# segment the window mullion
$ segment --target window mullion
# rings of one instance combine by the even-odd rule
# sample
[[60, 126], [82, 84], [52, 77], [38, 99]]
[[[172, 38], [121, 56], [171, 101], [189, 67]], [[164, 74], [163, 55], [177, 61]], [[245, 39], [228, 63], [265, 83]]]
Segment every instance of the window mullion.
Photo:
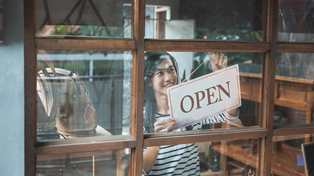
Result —
[[133, 31], [134, 39], [136, 43], [136, 48], [133, 53], [132, 75], [131, 98], [131, 104], [130, 115], [131, 119], [130, 126], [131, 127], [130, 131], [132, 136], [136, 139], [136, 147], [131, 149], [131, 155], [129, 171], [129, 175], [141, 175], [142, 171], [143, 155], [143, 114], [144, 92], [144, 50], [145, 16], [145, 0], [132, 0], [133, 10], [132, 16], [133, 22]]
[[268, 130], [266, 137], [261, 139], [260, 165], [260, 170], [259, 174], [264, 176], [271, 175], [271, 161], [272, 147], [273, 125], [274, 99], [275, 77], [276, 64], [277, 46], [277, 39], [278, 7], [278, 0], [268, 0], [267, 15], [267, 26], [266, 41], [272, 44], [269, 52], [265, 54], [263, 67], [262, 92], [262, 120], [261, 125]]
[[36, 121], [37, 111], [36, 100], [37, 102], [36, 90], [37, 70], [36, 68], [37, 62], [36, 48], [34, 42], [34, 38], [36, 31], [35, 4], [35, 0], [24, 0], [24, 101], [24, 126], [25, 124], [24, 133], [25, 146], [24, 148], [25, 154], [24, 161], [25, 175], [30, 176], [36, 175], [36, 164], [35, 147], [37, 136], [37, 130]]

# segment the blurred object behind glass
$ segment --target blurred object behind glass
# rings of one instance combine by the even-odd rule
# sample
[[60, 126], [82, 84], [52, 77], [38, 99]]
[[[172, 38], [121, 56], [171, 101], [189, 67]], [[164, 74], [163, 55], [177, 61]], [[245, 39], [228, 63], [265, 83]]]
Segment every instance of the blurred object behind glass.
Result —
[[200, 0], [196, 0], [192, 1], [188, 0], [173, 1], [151, 0], [147, 0], [146, 5], [145, 38], [162, 39], [194, 39], [217, 40], [257, 41], [263, 41], [262, 24], [262, 0], [252, 0], [244, 2], [240, 0], [226, 0], [222, 1], [218, 0], [212, 0], [208, 1]]
[[37, 27], [36, 38], [56, 38], [79, 37], [99, 38], [100, 37], [129, 38], [132, 36], [131, 31], [131, 24], [124, 24], [124, 5], [132, 5], [130, 0], [123, 1], [111, 0], [66, 0], [68, 1], [58, 0], [51, 1], [43, 0], [36, 1]]
[[287, 124], [306, 124], [313, 123], [313, 116], [312, 107], [314, 103], [313, 81], [314, 81], [314, 53], [278, 53], [276, 62], [276, 73], [275, 96], [274, 125], [275, 126]]
[[[38, 107], [38, 123], [49, 122], [50, 126], [54, 127], [55, 139], [62, 139], [88, 137], [96, 136], [129, 135], [130, 78], [132, 54], [129, 52], [109, 52], [87, 51], [73, 51], [39, 50], [37, 56], [38, 60], [39, 74], [46, 77], [40, 77], [45, 87], [46, 96], [47, 102], [53, 104], [51, 118], [47, 118], [43, 115], [43, 108]], [[44, 90], [39, 84], [37, 87], [38, 91]], [[37, 140], [46, 140], [51, 138], [44, 137]], [[38, 106], [43, 106], [39, 100]], [[38, 127], [38, 132], [42, 129]], [[43, 119], [49, 119], [44, 121]]]
[[295, 42], [314, 42], [314, 2], [311, 0], [279, 0], [278, 19], [278, 41]]
[[304, 144], [308, 144], [307, 138], [311, 137], [312, 139], [313, 135], [314, 134], [303, 134], [299, 135], [279, 136], [274, 136], [273, 138], [272, 159], [271, 158], [272, 164], [272, 172], [277, 175], [282, 176], [304, 176], [305, 174], [304, 158], [301, 145], [302, 146]]

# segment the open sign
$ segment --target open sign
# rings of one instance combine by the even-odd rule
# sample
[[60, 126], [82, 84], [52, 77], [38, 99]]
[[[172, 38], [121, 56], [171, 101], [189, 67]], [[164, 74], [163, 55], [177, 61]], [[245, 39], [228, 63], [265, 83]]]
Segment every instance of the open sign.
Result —
[[211, 117], [222, 112], [236, 108], [241, 106], [241, 97], [239, 76], [238, 65], [234, 65], [225, 69], [214, 72], [215, 73], [208, 74], [185, 83], [171, 87], [167, 89], [168, 101], [170, 109], [171, 116], [177, 121], [178, 121], [177, 128], [179, 128], [201, 120], [207, 118]]

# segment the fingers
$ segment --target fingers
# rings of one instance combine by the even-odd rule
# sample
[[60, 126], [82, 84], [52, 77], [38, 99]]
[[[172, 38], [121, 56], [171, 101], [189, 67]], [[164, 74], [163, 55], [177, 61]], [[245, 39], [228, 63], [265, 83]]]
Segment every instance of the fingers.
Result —
[[172, 118], [166, 118], [164, 119], [163, 119], [154, 123], [154, 128], [156, 133], [161, 132], [169, 132], [173, 130], [176, 126], [177, 123], [179, 123]]
[[211, 56], [210, 60], [209, 60], [213, 71], [216, 71], [220, 69], [228, 67], [227, 66], [227, 59], [228, 61], [227, 55], [226, 57], [223, 53], [213, 52], [208, 52], [208, 55], [212, 55]]
[[218, 65], [221, 66], [223, 62], [224, 56], [224, 54], [223, 53], [219, 53], [218, 58]]
[[225, 55], [223, 61], [222, 65], [225, 67], [227, 67], [227, 65], [228, 57], [226, 56]]

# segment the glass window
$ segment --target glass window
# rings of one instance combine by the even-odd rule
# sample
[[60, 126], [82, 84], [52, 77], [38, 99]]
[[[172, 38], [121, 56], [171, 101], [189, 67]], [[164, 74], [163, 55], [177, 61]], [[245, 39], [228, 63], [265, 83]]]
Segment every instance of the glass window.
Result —
[[68, 51], [60, 50], [38, 50], [37, 59], [38, 78], [37, 81], [37, 132], [38, 140], [57, 139], [79, 138], [83, 137], [117, 135], [129, 135], [129, 129], [130, 90], [130, 78], [132, 54], [131, 52]]
[[310, 0], [279, 0], [278, 21], [278, 41], [297, 42], [314, 42], [314, 25], [313, 27], [314, 21], [314, 2]]
[[47, 155], [43, 155], [37, 156], [36, 175], [45, 176], [47, 175], [60, 176], [66, 175], [71, 176], [89, 176], [98, 175], [102, 176], [113, 175], [122, 176], [128, 175], [129, 162], [130, 150], [128, 149], [123, 150], [104, 151], [100, 152], [76, 153], [65, 154]]
[[[279, 136], [275, 136], [273, 137], [273, 141], [272, 148], [273, 146], [272, 158], [272, 173], [277, 175], [280, 176], [289, 176], [302, 175], [306, 175], [305, 172], [304, 157], [303, 152], [302, 145], [307, 144], [309, 144], [311, 140], [311, 137], [313, 137], [313, 134], [303, 134], [299, 135]], [[306, 169], [308, 169], [312, 168], [310, 171], [313, 173], [313, 164]], [[313, 158], [310, 154], [309, 161], [312, 157]]]
[[131, 31], [131, 23], [125, 21], [125, 18], [131, 18], [131, 16], [126, 16], [127, 12], [128, 12], [125, 6], [131, 6], [131, 0], [120, 1], [110, 0], [69, 0], [65, 1], [61, 0], [57, 0], [51, 1], [44, 0], [40, 1], [36, 1], [37, 29], [36, 38], [54, 38], [77, 37], [104, 37], [125, 38], [129, 38], [132, 36]]
[[274, 126], [278, 125], [289, 124], [298, 124], [313, 123], [312, 109], [314, 96], [313, 95], [313, 82], [314, 74], [313, 70], [314, 62], [313, 63], [314, 54], [310, 53], [280, 53], [277, 55], [276, 66], [276, 74], [275, 95]]
[[215, 0], [206, 1], [200, 0], [196, 0], [192, 1], [188, 0], [180, 0], [182, 1], [174, 0], [169, 1], [159, 0], [146, 0], [146, 7], [145, 38], [164, 39], [197, 39], [220, 40], [254, 41], [263, 41], [262, 24], [262, 0], [252, 0], [248, 1], [238, 0], [223, 0], [225, 1]]
[[[238, 175], [257, 174], [256, 169], [256, 165], [258, 162], [257, 144], [257, 139], [249, 139], [245, 140], [222, 141], [187, 144], [171, 145], [147, 147], [144, 150], [144, 164], [143, 170], [152, 175], [199, 175], [204, 176], [227, 175]], [[148, 155], [154, 156], [153, 150], [160, 150], [154, 165], [149, 164], [150, 160], [145, 158]]]
[[[259, 142], [258, 144], [258, 139], [244, 139], [246, 140], [223, 141], [220, 142], [202, 143], [199, 144], [200, 154], [200, 161], [201, 167], [203, 159], [205, 159], [205, 163], [208, 166], [209, 170], [205, 171], [204, 174], [213, 172], [219, 175], [219, 173], [225, 175], [258, 175], [257, 167], [258, 159], [258, 148]], [[206, 149], [208, 145], [210, 150]]]
[[[245, 53], [189, 52], [145, 52], [145, 78], [144, 82], [145, 86], [144, 105], [144, 125], [145, 129], [144, 133], [164, 132], [173, 130], [178, 131], [234, 127], [253, 126], [258, 125], [260, 104], [261, 100], [261, 67], [262, 53]], [[212, 73], [216, 73], [227, 74], [222, 77], [214, 77]], [[238, 71], [237, 73], [232, 71]]]
[[3, 17], [2, 12], [2, 0], [0, 0], [0, 43], [2, 43], [3, 39], [3, 18], [2, 15]]

